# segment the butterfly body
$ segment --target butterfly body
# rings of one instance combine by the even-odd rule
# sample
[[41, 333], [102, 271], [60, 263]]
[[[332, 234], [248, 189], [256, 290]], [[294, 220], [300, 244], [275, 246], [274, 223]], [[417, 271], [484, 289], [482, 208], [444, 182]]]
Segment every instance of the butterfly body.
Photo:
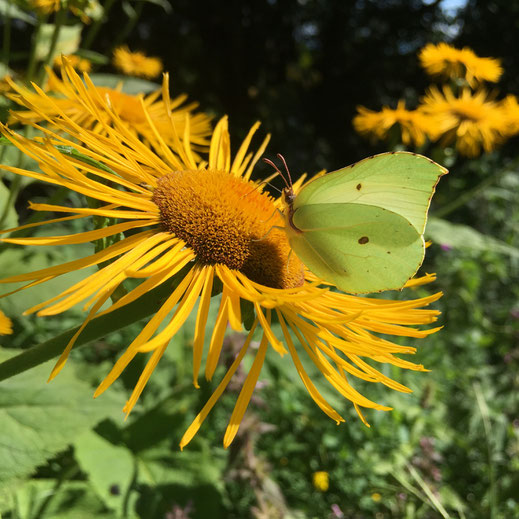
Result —
[[374, 156], [311, 181], [295, 195], [290, 185], [284, 190], [285, 210], [285, 231], [294, 252], [313, 273], [325, 281], [332, 283], [342, 290], [354, 294], [367, 293], [402, 288], [409, 279], [414, 276], [424, 259], [425, 245], [423, 236], [429, 205], [437, 183], [446, 170], [426, 157], [406, 152], [394, 152]]

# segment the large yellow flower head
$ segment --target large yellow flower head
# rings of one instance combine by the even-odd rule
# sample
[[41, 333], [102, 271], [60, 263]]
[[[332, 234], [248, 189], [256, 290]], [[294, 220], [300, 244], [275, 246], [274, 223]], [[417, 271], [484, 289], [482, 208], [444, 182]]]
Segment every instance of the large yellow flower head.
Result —
[[449, 86], [444, 86], [443, 91], [433, 86], [428, 91], [420, 108], [424, 113], [434, 119], [444, 146], [455, 142], [456, 149], [463, 155], [469, 157], [474, 157], [480, 155], [481, 151], [490, 152], [509, 135], [509, 122], [501, 104], [490, 99], [486, 91], [482, 90], [473, 93], [467, 88], [463, 89], [457, 97]]
[[375, 138], [381, 140], [387, 137], [390, 130], [396, 125], [400, 128], [402, 144], [409, 145], [421, 146], [425, 141], [427, 135], [432, 132], [434, 121], [429, 118], [422, 112], [406, 109], [404, 100], [400, 100], [396, 109], [384, 106], [380, 112], [373, 111], [362, 106], [357, 107], [358, 113], [353, 120], [353, 124], [356, 131], [363, 136], [370, 136]]
[[210, 118], [202, 113], [193, 113], [198, 103], [184, 104], [188, 96], [184, 94], [169, 100], [169, 76], [165, 73], [162, 88], [148, 95], [130, 95], [122, 92], [120, 88], [113, 89], [94, 85], [86, 73], [83, 80], [74, 70], [71, 62], [64, 58], [64, 65], [61, 70], [61, 79], [49, 69], [49, 78], [46, 91], [53, 95], [45, 95], [37, 85], [33, 84], [34, 91], [10, 81], [12, 92], [7, 96], [27, 110], [12, 111], [9, 123], [17, 121], [27, 124], [45, 121], [52, 125], [62, 113], [84, 128], [106, 135], [106, 128], [114, 123], [115, 118], [129, 131], [149, 142], [156, 141], [156, 131], [171, 148], [175, 143], [174, 131], [183, 139], [186, 128], [186, 116], [190, 116], [190, 138], [195, 150], [206, 149], [208, 142], [207, 137], [211, 131]]
[[11, 334], [13, 330], [12, 329], [12, 322], [0, 309], [0, 335], [4, 335]]
[[[305, 357], [321, 371], [326, 381], [354, 405], [363, 420], [361, 408], [389, 410], [359, 393], [349, 381], [354, 377], [405, 392], [411, 391], [375, 368], [372, 363], [389, 364], [413, 370], [425, 369], [398, 356], [415, 352], [414, 348], [396, 344], [376, 334], [424, 338], [436, 329], [420, 330], [417, 326], [434, 322], [439, 312], [423, 308], [439, 298], [440, 294], [408, 301], [357, 297], [335, 291], [311, 274], [290, 250], [278, 210], [282, 203], [263, 190], [264, 184], [251, 180], [252, 170], [266, 148], [268, 136], [254, 153], [248, 150], [259, 123], [254, 125], [233, 157], [231, 153], [227, 119], [221, 119], [213, 132], [207, 161], [194, 158], [188, 134], [181, 144], [178, 138], [174, 153], [158, 135], [159, 154], [141, 141], [115, 116], [113, 127], [106, 125], [106, 136], [84, 128], [62, 111], [53, 122], [60, 132], [40, 127], [48, 139], [37, 141], [26, 139], [3, 126], [2, 133], [15, 145], [38, 161], [41, 173], [7, 166], [6, 170], [80, 193], [99, 203], [97, 208], [32, 204], [32, 209], [66, 213], [70, 215], [37, 225], [80, 218], [106, 217], [113, 224], [70, 235], [23, 238], [4, 238], [4, 242], [22, 245], [52, 245], [86, 243], [124, 233], [123, 239], [83, 259], [3, 279], [1, 283], [23, 282], [29, 287], [78, 269], [97, 265], [99, 269], [61, 293], [26, 310], [44, 316], [58, 315], [80, 302], [88, 312], [83, 327], [96, 316], [108, 314], [142, 297], [157, 286], [172, 286], [167, 298], [122, 355], [97, 389], [96, 398], [110, 386], [137, 355], [149, 355], [148, 362], [123, 411], [130, 413], [168, 344], [192, 312], [196, 312], [193, 347], [193, 382], [196, 387], [204, 351], [204, 337], [210, 333], [204, 376], [210, 380], [216, 371], [228, 322], [233, 330], [242, 330], [242, 313], [245, 306], [253, 311], [253, 324], [234, 362], [181, 440], [181, 448], [190, 442], [249, 351], [255, 358], [239, 395], [223, 441], [227, 447], [235, 437], [257, 381], [269, 346], [282, 357], [288, 353], [315, 403], [332, 419], [342, 423], [343, 417], [332, 408], [309, 377], [301, 357]], [[62, 154], [55, 145], [75, 146], [79, 152], [93, 160], [83, 161]], [[134, 280], [128, 292], [109, 306], [104, 306], [125, 280]], [[80, 329], [66, 348], [50, 376], [54, 377], [63, 367]], [[211, 332], [207, 330], [210, 305], [218, 304], [218, 314]], [[259, 348], [250, 347], [255, 334], [259, 335]], [[218, 301], [212, 298], [214, 288], [222, 290]], [[279, 329], [272, 325], [274, 319], [279, 322]]]
[[464, 78], [471, 87], [475, 87], [478, 82], [486, 81], [491, 82], [497, 82], [502, 74], [503, 70], [498, 59], [490, 58], [483, 58], [478, 56], [469, 48], [458, 49], [445, 43], [434, 44], [429, 43], [419, 52], [419, 59], [422, 66], [429, 75], [443, 77], [449, 79]]
[[151, 79], [156, 77], [162, 72], [163, 68], [162, 61], [156, 57], [149, 57], [141, 52], [131, 52], [127, 46], [122, 46], [115, 49], [114, 53], [113, 62], [116, 68], [126, 75], [141, 77]]

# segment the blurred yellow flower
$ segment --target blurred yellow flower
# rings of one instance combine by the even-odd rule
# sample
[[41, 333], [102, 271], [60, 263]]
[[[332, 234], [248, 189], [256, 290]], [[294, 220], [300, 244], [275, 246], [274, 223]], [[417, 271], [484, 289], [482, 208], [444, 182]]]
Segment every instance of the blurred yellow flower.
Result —
[[516, 96], [512, 95], [508, 95], [502, 100], [501, 105], [502, 109], [508, 123], [508, 135], [511, 136], [519, 133], [519, 102]]
[[313, 484], [316, 489], [322, 492], [326, 492], [329, 487], [329, 476], [328, 472], [324, 471], [317, 471], [313, 473]]
[[[80, 72], [91, 72], [92, 65], [89, 60], [73, 54], [74, 55], [68, 55], [64, 56], [66, 59], [74, 69]], [[56, 56], [53, 65], [57, 68], [61, 68], [64, 64], [64, 60], [63, 62], [62, 56]]]
[[61, 9], [67, 9], [80, 18], [83, 23], [90, 23], [90, 18], [85, 14], [85, 10], [89, 8], [91, 1], [89, 0], [29, 0], [29, 4], [34, 10], [46, 15], [59, 11]]
[[122, 46], [115, 49], [114, 53], [113, 62], [116, 68], [122, 72], [123, 74], [151, 79], [156, 77], [163, 71], [163, 65], [161, 60], [156, 57], [149, 57], [141, 52], [131, 52], [127, 46]]
[[4, 76], [0, 81], [0, 94], [4, 94], [8, 93], [11, 89], [11, 85], [10, 83], [12, 80], [11, 76]]
[[428, 91], [419, 109], [435, 121], [438, 132], [437, 138], [441, 138], [441, 145], [447, 145], [454, 143], [460, 154], [469, 157], [477, 157], [483, 150], [489, 153], [509, 135], [509, 124], [501, 104], [490, 99], [487, 92], [482, 89], [476, 92], [472, 92], [467, 88], [463, 89], [460, 96], [456, 96], [450, 87], [444, 86], [442, 91], [433, 85]]
[[376, 492], [372, 494], [371, 497], [374, 502], [380, 502], [382, 497], [380, 493]]
[[372, 136], [379, 140], [384, 139], [395, 125], [398, 125], [401, 133], [401, 141], [406, 146], [410, 145], [421, 146], [425, 141], [426, 137], [433, 129], [434, 120], [431, 120], [425, 113], [415, 110], [407, 110], [405, 107], [405, 101], [399, 100], [396, 110], [391, 108], [384, 106], [380, 112], [373, 111], [362, 106], [357, 107], [358, 113], [353, 120], [353, 126], [358, 133], [364, 136]]
[[450, 79], [459, 78], [464, 78], [471, 87], [475, 87], [477, 83], [482, 81], [497, 82], [502, 74], [503, 70], [500, 64], [500, 60], [492, 58], [483, 58], [478, 56], [469, 48], [458, 49], [445, 43], [434, 44], [429, 43], [419, 52], [419, 59], [422, 66], [429, 75], [434, 76], [439, 76]]
[[30, 4], [32, 8], [44, 14], [49, 14], [57, 11], [61, 8], [62, 4], [62, 0], [30, 0]]
[[132, 95], [126, 94], [117, 89], [95, 86], [85, 73], [83, 82], [66, 58], [66, 63], [62, 70], [62, 79], [48, 69], [49, 78], [46, 93], [36, 86], [34, 92], [26, 87], [10, 82], [13, 92], [7, 96], [28, 110], [11, 111], [9, 123], [19, 121], [25, 124], [47, 121], [51, 124], [61, 115], [82, 127], [104, 135], [109, 135], [116, 120], [121, 122], [129, 132], [142, 137], [149, 142], [156, 142], [159, 135], [170, 146], [174, 147], [178, 139], [176, 135], [182, 140], [189, 124], [188, 134], [195, 151], [207, 149], [208, 142], [207, 137], [211, 131], [210, 118], [202, 113], [193, 113], [198, 103], [183, 104], [188, 96], [184, 95], [169, 99], [169, 79], [167, 73], [164, 77], [162, 89], [148, 95]]
[[0, 335], [3, 335], [12, 334], [13, 330], [12, 329], [12, 322], [0, 309]]
[[[212, 135], [208, 160], [194, 158], [188, 124], [182, 143], [171, 124], [177, 143], [172, 150], [157, 133], [158, 155], [153, 145], [144, 143], [117, 117], [107, 136], [86, 128], [59, 111], [52, 119], [54, 129], [40, 127], [47, 139], [30, 140], [1, 125], [2, 134], [23, 152], [38, 161], [39, 172], [3, 165], [5, 170], [82, 194], [100, 203], [74, 207], [40, 203], [30, 204], [33, 210], [69, 214], [65, 217], [28, 225], [33, 227], [82, 218], [106, 218], [108, 226], [66, 235], [2, 239], [9, 244], [44, 246], [86, 243], [114, 236], [123, 238], [89, 257], [4, 279], [0, 283], [25, 283], [20, 290], [87, 267], [98, 266], [98, 270], [59, 294], [25, 311], [42, 316], [59, 315], [81, 302], [88, 313], [80, 330], [69, 342], [51, 374], [51, 380], [63, 367], [78, 335], [93, 318], [121, 308], [159, 286], [172, 287], [163, 304], [121, 356], [95, 393], [96, 398], [108, 389], [135, 357], [145, 354], [149, 359], [123, 412], [130, 413], [171, 340], [192, 312], [196, 313], [193, 347], [193, 383], [197, 388], [199, 373], [205, 353], [205, 378], [211, 381], [218, 365], [228, 324], [236, 331], [242, 330], [242, 309], [249, 308], [253, 321], [242, 347], [220, 383], [180, 441], [181, 449], [191, 441], [248, 353], [255, 356], [238, 398], [224, 437], [225, 448], [233, 441], [255, 388], [269, 345], [282, 357], [288, 352], [308, 392], [322, 411], [339, 424], [345, 420], [325, 399], [308, 375], [302, 355], [320, 371], [327, 382], [342, 396], [351, 401], [361, 420], [366, 423], [361, 409], [390, 410], [360, 394], [351, 384], [350, 377], [381, 384], [403, 393], [412, 391], [372, 366], [378, 363], [424, 372], [424, 367], [402, 359], [399, 355], [415, 353], [415, 348], [390, 342], [388, 336], [424, 338], [437, 330], [417, 328], [435, 322], [439, 311], [424, 309], [440, 297], [441, 293], [413, 300], [360, 297], [337, 292], [310, 273], [291, 251], [279, 210], [283, 202], [263, 191], [265, 183], [251, 180], [253, 168], [265, 150], [269, 137], [265, 138], [256, 153], [248, 150], [259, 123], [254, 125], [232, 158], [227, 118], [220, 119]], [[213, 289], [221, 289], [216, 322], [208, 321]], [[113, 293], [125, 280], [132, 280], [129, 291], [107, 307]], [[71, 146], [90, 159], [86, 161], [59, 152], [55, 145]], [[412, 286], [435, 279], [428, 276], [408, 283]], [[78, 92], [87, 100], [88, 81]], [[205, 352], [205, 334], [210, 332], [209, 347]], [[250, 345], [257, 329], [258, 347]], [[304, 178], [294, 185], [297, 193]]]

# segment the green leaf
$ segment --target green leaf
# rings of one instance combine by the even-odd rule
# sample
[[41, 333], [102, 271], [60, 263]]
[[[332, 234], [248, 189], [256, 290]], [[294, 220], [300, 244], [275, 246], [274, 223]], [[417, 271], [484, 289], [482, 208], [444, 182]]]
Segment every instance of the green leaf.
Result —
[[[194, 513], [189, 516], [194, 519], [222, 517], [222, 499], [224, 480], [225, 458], [218, 459], [209, 454], [210, 450], [202, 452], [192, 452], [188, 451], [173, 453], [147, 453], [146, 457], [141, 457], [138, 462], [137, 484], [154, 489], [154, 494], [148, 497], [144, 492], [139, 504], [143, 512], [152, 506], [157, 504], [157, 499], [160, 495], [161, 503], [157, 506], [161, 509], [170, 508], [172, 501], [182, 506], [191, 500], [195, 502]], [[146, 517], [146, 512], [141, 515]]]
[[[55, 49], [54, 54], [51, 58], [51, 62], [57, 55], [64, 54], [66, 55], [75, 53], [79, 46], [81, 38], [81, 31], [84, 25], [78, 24], [79, 25], [67, 26], [62, 26], [60, 32], [58, 40]], [[41, 28], [41, 33], [36, 46], [36, 59], [41, 61], [45, 59], [49, 52], [55, 25], [53, 24], [43, 24]]]
[[9, 17], [12, 19], [18, 19], [35, 26], [37, 20], [35, 16], [28, 13], [24, 11], [14, 4], [13, 0], [0, 0], [0, 12], [3, 17]]
[[149, 93], [157, 90], [161, 88], [159, 84], [146, 80], [132, 77], [110, 74], [92, 74], [90, 77], [95, 85], [111, 88], [115, 88], [120, 84], [122, 84], [122, 91], [128, 94], [135, 95], [141, 93]]
[[427, 224], [426, 231], [426, 237], [436, 243], [454, 248], [464, 248], [479, 251], [491, 251], [508, 255], [514, 258], [519, 258], [519, 249], [511, 246], [502, 241], [487, 235], [482, 234], [469, 226], [458, 224], [454, 224], [442, 219], [434, 218], [430, 218]]
[[105, 513], [106, 507], [94, 492], [87, 481], [64, 481], [42, 478], [19, 482], [15, 485], [10, 485], [0, 489], [0, 513], [13, 517], [28, 519], [34, 519], [42, 517], [57, 519], [90, 519], [94, 517], [98, 519], [113, 519], [114, 515]]
[[[7, 209], [6, 215], [3, 219], [1, 223], [1, 227], [5, 229], [14, 227], [18, 225], [18, 216], [16, 211], [11, 200], [10, 205]], [[3, 215], [9, 199], [9, 189], [0, 180], [0, 220]]]
[[[93, 400], [91, 387], [76, 376], [73, 369], [65, 369], [52, 383], [44, 384], [54, 363], [44, 363], [28, 373], [24, 373], [0, 383], [0, 468], [0, 485], [10, 479], [24, 477], [32, 472], [40, 465], [73, 442], [77, 436], [93, 427], [105, 418], [115, 415], [120, 415], [123, 402], [116, 392], [109, 392], [98, 400]], [[4, 360], [15, 355], [16, 351], [0, 349], [0, 359]]]
[[97, 494], [107, 507], [123, 515], [127, 495], [134, 476], [135, 462], [131, 452], [125, 447], [114, 445], [93, 431], [87, 431], [74, 442], [75, 456], [82, 470], [88, 474], [90, 482]]

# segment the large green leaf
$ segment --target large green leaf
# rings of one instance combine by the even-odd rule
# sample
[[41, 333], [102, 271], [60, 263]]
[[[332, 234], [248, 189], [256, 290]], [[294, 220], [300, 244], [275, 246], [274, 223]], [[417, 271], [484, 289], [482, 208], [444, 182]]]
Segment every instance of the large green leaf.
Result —
[[[33, 472], [36, 467], [69, 445], [81, 434], [90, 429], [105, 418], [120, 414], [124, 400], [113, 390], [97, 400], [93, 400], [91, 387], [76, 376], [70, 365], [51, 383], [45, 384], [53, 363], [49, 362], [0, 383], [0, 485], [10, 479], [23, 477]], [[0, 349], [0, 360], [4, 360], [19, 352]]]
[[98, 519], [113, 519], [113, 513], [105, 513], [106, 509], [103, 503], [96, 495], [87, 481], [62, 481], [44, 478], [39, 478], [26, 481], [19, 481], [15, 484], [0, 489], [0, 514], [6, 514], [6, 517], [14, 517], [28, 519], [50, 518], [55, 519], [90, 519], [94, 517]]
[[[67, 55], [75, 53], [79, 46], [81, 38], [81, 31], [84, 25], [78, 24], [79, 25], [67, 26], [62, 26], [59, 35], [51, 61], [56, 56], [63, 54]], [[39, 60], [44, 60], [47, 56], [50, 49], [53, 33], [55, 28], [54, 24], [43, 24], [41, 28], [41, 33], [36, 46], [36, 58]]]
[[502, 241], [487, 235], [481, 234], [470, 226], [459, 224], [454, 224], [442, 219], [436, 218], [430, 218], [427, 224], [426, 231], [426, 237], [436, 243], [454, 248], [464, 248], [479, 251], [492, 251], [508, 255], [515, 258], [519, 258], [519, 249], [511, 246]]
[[89, 476], [89, 480], [96, 493], [107, 507], [123, 515], [127, 495], [134, 476], [135, 464], [132, 453], [125, 447], [115, 445], [89, 429], [74, 442], [75, 456], [82, 470]]

